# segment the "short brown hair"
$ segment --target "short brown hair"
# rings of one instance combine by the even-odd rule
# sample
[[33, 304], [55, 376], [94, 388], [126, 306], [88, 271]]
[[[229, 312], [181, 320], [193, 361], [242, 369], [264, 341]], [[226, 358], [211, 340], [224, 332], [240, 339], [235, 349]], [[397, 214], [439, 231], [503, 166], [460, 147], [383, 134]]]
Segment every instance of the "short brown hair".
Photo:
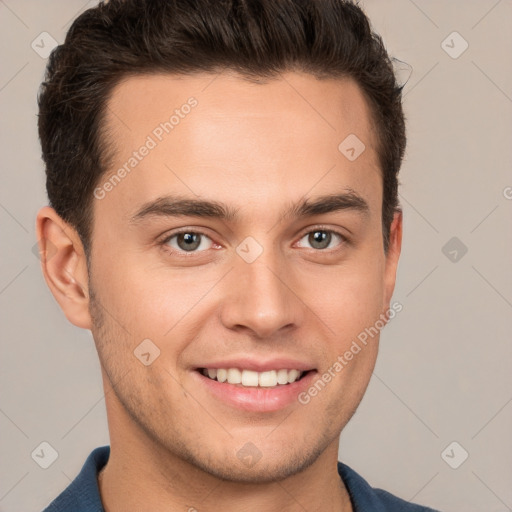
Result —
[[228, 68], [247, 78], [272, 78], [287, 70], [301, 70], [320, 78], [350, 77], [357, 82], [369, 103], [378, 138], [378, 154], [383, 180], [382, 226], [385, 252], [388, 248], [390, 224], [398, 207], [398, 173], [406, 146], [405, 123], [401, 100], [401, 88], [394, 75], [392, 63], [380, 37], [373, 32], [365, 14], [355, 2], [347, 0], [110, 0], [85, 11], [72, 24], [63, 43], [52, 51], [38, 96], [39, 112], [38, 126], [47, 178], [46, 186], [50, 204], [62, 218], [76, 229], [88, 254], [91, 242], [93, 189], [110, 166], [111, 147], [104, 131], [106, 104], [115, 85], [128, 76], [154, 73], [189, 74], [202, 71], [217, 72]]

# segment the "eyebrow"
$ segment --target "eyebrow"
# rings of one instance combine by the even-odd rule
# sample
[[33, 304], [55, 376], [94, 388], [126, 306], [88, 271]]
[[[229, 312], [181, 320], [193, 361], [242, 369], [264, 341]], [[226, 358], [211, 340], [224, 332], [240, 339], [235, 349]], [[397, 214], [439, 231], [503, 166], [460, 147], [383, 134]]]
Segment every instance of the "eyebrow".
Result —
[[[202, 200], [173, 195], [166, 195], [144, 204], [130, 219], [130, 223], [136, 223], [148, 217], [176, 217], [183, 216], [203, 218], [215, 218], [231, 222], [238, 220], [239, 208], [235, 208], [213, 200]], [[350, 188], [347, 191], [339, 194], [325, 195], [318, 197], [313, 200], [305, 199], [290, 205], [282, 212], [282, 219], [295, 218], [299, 219], [322, 214], [346, 210], [356, 212], [365, 217], [371, 212], [367, 201]]]

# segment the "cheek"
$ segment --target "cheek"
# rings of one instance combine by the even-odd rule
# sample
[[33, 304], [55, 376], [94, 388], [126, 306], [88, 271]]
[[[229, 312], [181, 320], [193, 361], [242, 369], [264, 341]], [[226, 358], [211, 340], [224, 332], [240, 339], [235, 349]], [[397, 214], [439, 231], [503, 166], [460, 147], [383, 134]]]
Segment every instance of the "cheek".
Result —
[[120, 343], [124, 342], [133, 350], [142, 340], [149, 339], [161, 350], [161, 361], [167, 361], [170, 367], [190, 341], [201, 322], [197, 322], [198, 316], [208, 314], [205, 310], [208, 305], [208, 293], [218, 280], [218, 270], [174, 269], [150, 266], [141, 258], [125, 258], [118, 265], [106, 264], [103, 270], [98, 269], [93, 279], [101, 285], [102, 303], [108, 311], [106, 320], [116, 332]]
[[306, 299], [305, 301], [322, 321], [328, 326], [331, 334], [338, 340], [345, 342], [357, 335], [368, 326], [373, 325], [381, 313], [383, 284], [381, 268], [377, 262], [366, 266], [357, 261], [334, 268], [328, 272], [313, 272], [308, 276], [303, 276], [303, 285], [301, 295]]

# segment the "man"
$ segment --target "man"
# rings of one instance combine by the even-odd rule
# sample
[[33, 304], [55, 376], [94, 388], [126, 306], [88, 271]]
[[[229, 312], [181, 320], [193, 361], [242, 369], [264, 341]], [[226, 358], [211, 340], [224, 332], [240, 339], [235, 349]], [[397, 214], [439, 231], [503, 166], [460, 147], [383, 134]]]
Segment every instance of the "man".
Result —
[[378, 352], [378, 334], [362, 343], [360, 333], [383, 324], [396, 312], [391, 300], [401, 246], [402, 216], [397, 199], [397, 177], [406, 142], [400, 90], [381, 40], [371, 30], [364, 13], [352, 2], [337, 0], [196, 1], [114, 0], [85, 11], [72, 25], [63, 44], [52, 53], [39, 98], [39, 126], [50, 204], [37, 214], [37, 231], [43, 253], [42, 268], [48, 285], [70, 323], [92, 331], [101, 364], [111, 444], [93, 451], [75, 481], [45, 510], [50, 511], [312, 511], [432, 511], [373, 488], [356, 472], [338, 461], [339, 435], [363, 398]]

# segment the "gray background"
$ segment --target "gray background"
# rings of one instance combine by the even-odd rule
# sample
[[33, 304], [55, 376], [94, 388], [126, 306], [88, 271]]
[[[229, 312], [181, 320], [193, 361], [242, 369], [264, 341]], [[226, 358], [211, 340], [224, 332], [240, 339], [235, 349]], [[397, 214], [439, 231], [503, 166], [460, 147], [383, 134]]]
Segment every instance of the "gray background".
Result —
[[[404, 310], [384, 329], [375, 372], [361, 407], [341, 435], [340, 458], [377, 487], [448, 512], [499, 511], [512, 510], [512, 382], [510, 341], [512, 302], [512, 155], [511, 144], [512, 112], [512, 1], [368, 0], [363, 3], [376, 30], [382, 35], [391, 54], [413, 67], [405, 89], [405, 108], [408, 121], [408, 148], [401, 175], [401, 200], [404, 211], [404, 242], [394, 299], [402, 303]], [[46, 203], [44, 176], [36, 130], [36, 93], [46, 62], [30, 45], [38, 41], [40, 54], [49, 46], [45, 31], [61, 43], [75, 15], [96, 3], [79, 1], [0, 0], [2, 64], [0, 72], [1, 156], [0, 224], [2, 232], [0, 283], [0, 306], [2, 337], [0, 418], [1, 440], [0, 511], [39, 511], [70, 483], [93, 448], [109, 442], [99, 366], [91, 334], [68, 323], [47, 288], [34, 252], [36, 212]], [[47, 469], [42, 469], [30, 455], [45, 440], [58, 452], [58, 459]], [[470, 455], [456, 470], [449, 466], [460, 464], [465, 450]], [[459, 444], [445, 451], [454, 440]]]

